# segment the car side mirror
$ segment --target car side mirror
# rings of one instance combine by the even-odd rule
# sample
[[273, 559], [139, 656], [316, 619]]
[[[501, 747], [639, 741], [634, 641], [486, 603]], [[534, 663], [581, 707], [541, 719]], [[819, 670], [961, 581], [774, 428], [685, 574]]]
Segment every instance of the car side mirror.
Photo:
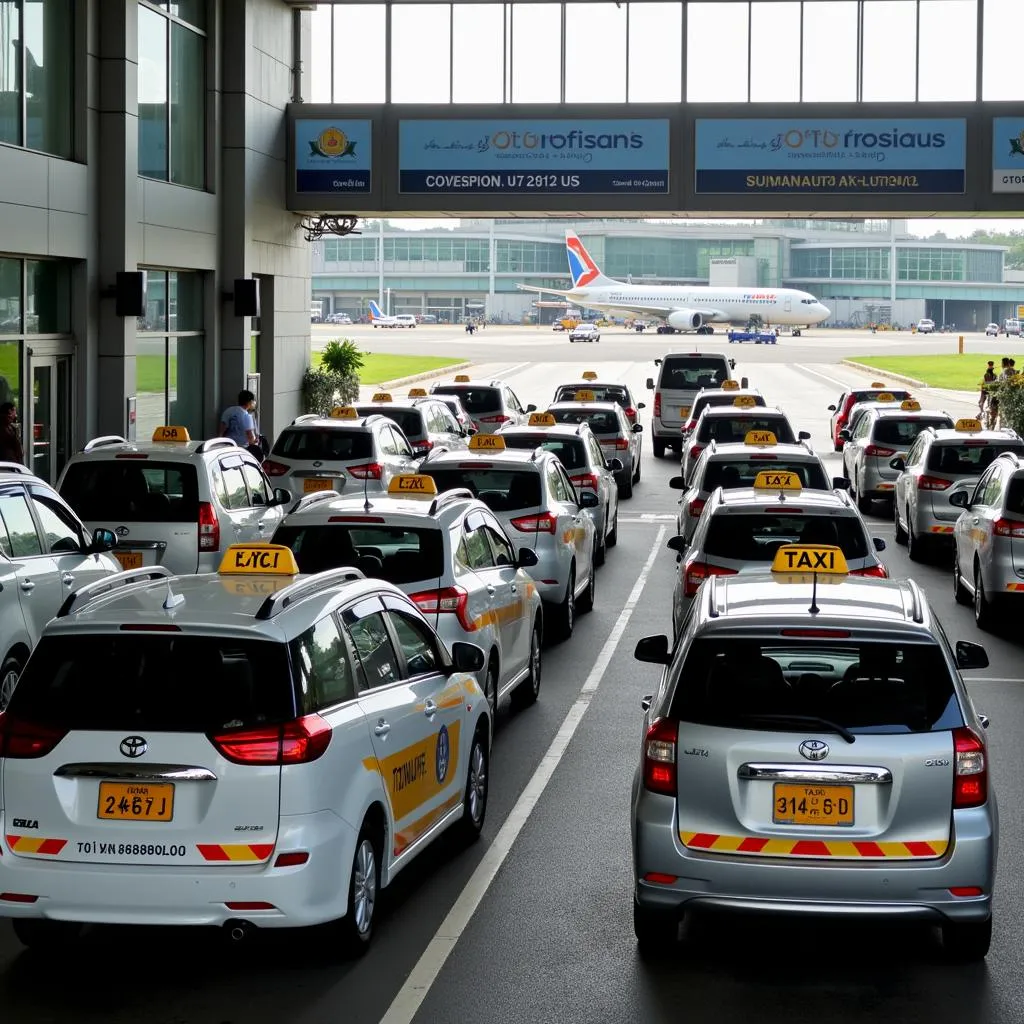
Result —
[[842, 440], [847, 441], [852, 440], [852, 435], [849, 429], [844, 428], [839, 431], [839, 436]]
[[966, 490], [956, 490], [949, 496], [948, 500], [951, 505], [962, 508], [968, 508], [970, 504], [969, 496]]
[[669, 538], [666, 543], [668, 548], [682, 554], [687, 550], [688, 544], [685, 537], [680, 533]]
[[876, 551], [881, 552], [886, 550], [886, 542], [884, 539], [877, 537], [872, 538], [873, 545]]
[[[638, 434], [643, 432], [643, 425], [638, 423], [632, 426], [632, 433]], [[642, 404], [640, 407], [643, 408]]]
[[517, 552], [515, 564], [516, 568], [529, 568], [538, 565], [538, 557], [535, 551], [531, 548], [523, 547]]
[[452, 661], [455, 670], [468, 673], [476, 673], [483, 669], [486, 661], [484, 652], [481, 648], [473, 644], [462, 641], [454, 641], [451, 647]]
[[902, 456], [897, 456], [889, 460], [889, 467], [893, 469], [893, 470], [902, 471], [906, 468], [905, 458]]
[[585, 491], [580, 494], [580, 507], [585, 509], [598, 507], [599, 501], [597, 495], [590, 491]]
[[669, 650], [669, 640], [666, 634], [643, 637], [638, 641], [634, 651], [634, 658], [639, 661], [662, 665], [668, 665], [672, 659]]
[[650, 390], [654, 390], [654, 383], [653, 378], [648, 377], [646, 381], [646, 388]]
[[983, 729], [988, 729], [990, 724], [990, 719], [988, 715], [980, 712], [976, 714]]
[[623, 468], [623, 464], [619, 458], [613, 458], [606, 461], [606, 468], [613, 472], [621, 472]]
[[533, 412], [537, 410], [537, 406], [534, 404], [529, 404], [526, 408], [526, 412]]
[[645, 695], [641, 698], [641, 708], [645, 713], [649, 711], [653, 700], [653, 695], [649, 694]]
[[736, 363], [735, 359], [731, 357], [728, 361], [729, 365], [731, 369], [735, 369]]
[[646, 408], [646, 404], [642, 402], [638, 402], [636, 406], [637, 410], [641, 410]]
[[799, 431], [797, 436], [799, 441], [808, 440], [811, 438], [811, 433], [807, 431]]
[[118, 537], [112, 530], [105, 528], [97, 528], [92, 533], [92, 541], [88, 553], [101, 553], [109, 551], [115, 548], [118, 543]]
[[983, 669], [989, 667], [989, 659], [983, 646], [973, 642], [958, 640], [955, 645], [955, 654], [958, 667], [962, 669]]
[[288, 504], [293, 500], [293, 496], [290, 490], [283, 488], [274, 488], [272, 506], [278, 506]]
[[827, 411], [833, 412], [837, 411], [837, 409], [835, 405], [830, 405], [827, 407]]
[[834, 477], [832, 480], [832, 488], [835, 490], [840, 490], [845, 491], [849, 489], [850, 485], [850, 480], [845, 477]]
[[476, 435], [478, 431], [476, 427], [469, 425], [463, 426], [463, 435], [469, 437]]
[[654, 365], [658, 366], [662, 365], [662, 359], [657, 357], [654, 361]]

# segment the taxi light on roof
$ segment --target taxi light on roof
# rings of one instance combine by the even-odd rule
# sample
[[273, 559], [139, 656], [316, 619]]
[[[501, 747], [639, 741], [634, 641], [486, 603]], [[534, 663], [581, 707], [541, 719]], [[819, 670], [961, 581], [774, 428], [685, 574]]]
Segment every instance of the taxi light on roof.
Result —
[[875, 396], [876, 402], [891, 402], [895, 401], [895, 396], [889, 392], [881, 392]]
[[581, 402], [592, 402], [596, 401], [596, 396], [594, 391], [586, 389], [576, 390], [575, 396], [575, 400]]
[[871, 385], [872, 388], [884, 388], [885, 384], [882, 382], [874, 381]]
[[455, 383], [470, 383], [470, 377], [465, 374], [456, 375], [454, 379]]
[[186, 427], [182, 426], [159, 426], [155, 430], [152, 436], [152, 443], [185, 443], [191, 440], [189, 433]]
[[745, 396], [737, 396], [733, 401], [733, 405], [740, 408], [750, 408], [756, 406], [756, 400], [753, 396], [747, 395]]
[[506, 446], [504, 438], [493, 434], [476, 434], [470, 439], [468, 447], [470, 451], [492, 450], [505, 450]]
[[423, 388], [412, 388], [408, 393], [408, 398], [417, 398], [428, 397], [427, 391]]
[[981, 431], [983, 428], [980, 420], [971, 418], [961, 418], [956, 421], [954, 428], [957, 432], [973, 433]]
[[598, 376], [595, 371], [587, 370], [582, 375], [582, 379], [589, 381], [597, 380]]
[[330, 418], [341, 419], [355, 419], [359, 417], [357, 411], [354, 407], [348, 406], [336, 406], [331, 409], [329, 414]]
[[840, 576], [848, 574], [848, 568], [842, 549], [837, 546], [809, 545], [784, 545], [778, 549], [773, 560], [771, 570], [773, 574], [795, 574], [799, 575], [820, 574]]
[[557, 422], [552, 414], [547, 412], [543, 413], [535, 412], [529, 415], [528, 426], [533, 427], [553, 427], [557, 425]]
[[763, 489], [776, 491], [800, 491], [802, 486], [800, 477], [797, 473], [789, 471], [760, 471], [756, 475], [753, 485], [754, 489]]
[[773, 432], [765, 430], [754, 430], [749, 432], [745, 435], [744, 442], [745, 445], [758, 446], [767, 446], [777, 444], [777, 438]]
[[371, 401], [377, 403], [386, 403], [394, 401], [391, 394], [387, 392], [377, 392], [373, 394]]
[[225, 552], [218, 570], [219, 575], [254, 575], [295, 576], [300, 571], [291, 549], [286, 546], [264, 543], [232, 544]]
[[739, 390], [739, 384], [737, 381], [730, 379], [723, 381], [721, 385], [721, 390]]
[[919, 401], [912, 399], [907, 399], [902, 402], [900, 406], [901, 410], [906, 411], [921, 411], [921, 405]]
[[433, 498], [438, 492], [436, 482], [431, 476], [423, 474], [407, 474], [394, 477], [390, 482], [388, 488], [388, 495], [396, 497], [422, 497]]

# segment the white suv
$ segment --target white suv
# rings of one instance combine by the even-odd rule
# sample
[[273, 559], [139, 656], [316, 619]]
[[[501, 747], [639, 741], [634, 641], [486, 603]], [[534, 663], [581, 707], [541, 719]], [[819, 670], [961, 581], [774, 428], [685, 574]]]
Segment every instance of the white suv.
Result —
[[930, 333], [934, 333], [935, 329], [935, 324], [933, 320], [925, 318], [918, 320], [916, 327], [917, 333], [921, 334]]
[[417, 325], [416, 317], [411, 314], [397, 314], [394, 318], [395, 326], [398, 327], [415, 328]]

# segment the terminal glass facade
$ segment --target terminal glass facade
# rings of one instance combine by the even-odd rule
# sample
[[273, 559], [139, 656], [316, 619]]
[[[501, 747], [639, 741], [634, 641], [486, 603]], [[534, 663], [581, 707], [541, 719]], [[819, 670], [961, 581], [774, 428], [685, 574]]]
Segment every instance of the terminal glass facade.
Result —
[[[1001, 283], [1003, 279], [1003, 252], [997, 249], [944, 248], [900, 245], [897, 251], [897, 281], [921, 281], [980, 282]], [[849, 247], [793, 249], [791, 271], [793, 277], [803, 279], [889, 281], [891, 272], [889, 247]]]

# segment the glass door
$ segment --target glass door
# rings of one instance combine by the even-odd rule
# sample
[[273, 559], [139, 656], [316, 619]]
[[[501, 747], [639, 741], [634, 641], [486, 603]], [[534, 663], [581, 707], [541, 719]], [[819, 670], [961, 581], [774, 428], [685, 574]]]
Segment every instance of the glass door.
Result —
[[31, 356], [30, 360], [32, 387], [31, 420], [29, 426], [31, 441], [29, 466], [33, 473], [54, 486], [70, 455], [71, 441], [71, 356], [53, 356], [41, 357]]

